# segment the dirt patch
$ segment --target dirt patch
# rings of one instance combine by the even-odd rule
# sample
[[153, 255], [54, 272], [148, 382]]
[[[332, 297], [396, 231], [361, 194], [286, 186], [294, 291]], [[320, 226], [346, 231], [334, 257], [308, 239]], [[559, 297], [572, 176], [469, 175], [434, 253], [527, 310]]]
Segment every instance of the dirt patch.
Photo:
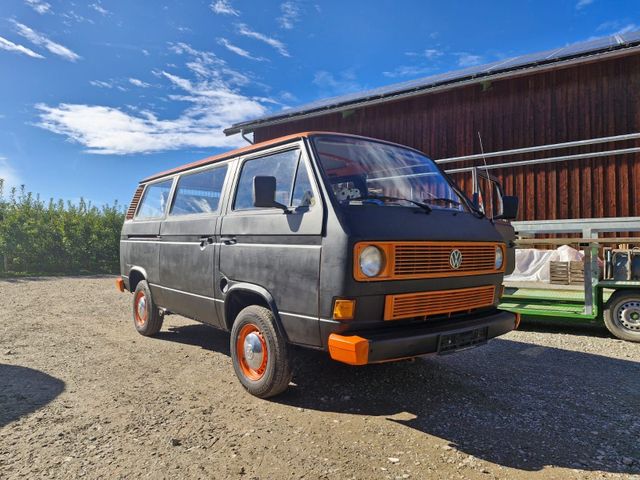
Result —
[[322, 352], [296, 351], [294, 385], [284, 395], [265, 402], [248, 395], [236, 380], [229, 360], [229, 335], [176, 316], [167, 317], [158, 338], [144, 338], [135, 333], [130, 316], [131, 295], [117, 293], [113, 278], [71, 278], [0, 280], [0, 478], [84, 477], [93, 478], [184, 478], [188, 477], [266, 479], [295, 478], [367, 479], [372, 478], [591, 478], [640, 476], [640, 345], [619, 341], [600, 331], [516, 331], [477, 349], [455, 355], [365, 367], [349, 367], [332, 362]]

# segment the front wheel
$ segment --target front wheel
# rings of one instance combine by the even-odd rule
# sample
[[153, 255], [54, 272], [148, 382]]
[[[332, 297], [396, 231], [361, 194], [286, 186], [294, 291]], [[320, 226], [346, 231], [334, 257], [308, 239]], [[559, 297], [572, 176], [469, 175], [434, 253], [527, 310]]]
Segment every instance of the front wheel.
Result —
[[146, 280], [141, 280], [137, 285], [134, 293], [133, 302], [133, 315], [134, 325], [139, 334], [146, 336], [152, 336], [159, 332], [162, 326], [163, 320], [163, 315], [156, 305], [152, 298], [150, 289]]
[[604, 321], [607, 328], [613, 335], [621, 339], [636, 342], [640, 342], [640, 291], [629, 291], [627, 292], [618, 292], [611, 296], [604, 311]]
[[274, 396], [286, 390], [292, 377], [287, 345], [285, 340], [278, 332], [275, 325], [275, 319], [271, 311], [264, 307], [253, 305], [242, 310], [236, 318], [231, 331], [230, 346], [231, 356], [235, 373], [246, 390], [253, 395], [260, 398], [266, 398]]

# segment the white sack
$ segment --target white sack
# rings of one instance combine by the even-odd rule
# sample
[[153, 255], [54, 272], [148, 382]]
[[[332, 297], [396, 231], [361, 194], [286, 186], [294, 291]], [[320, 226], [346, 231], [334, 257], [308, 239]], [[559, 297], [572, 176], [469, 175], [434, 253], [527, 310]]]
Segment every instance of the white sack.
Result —
[[583, 261], [584, 253], [567, 245], [564, 245], [555, 250], [523, 249], [516, 249], [515, 268], [511, 275], [505, 276], [504, 280], [514, 282], [526, 281], [539, 282], [550, 282], [550, 261]]

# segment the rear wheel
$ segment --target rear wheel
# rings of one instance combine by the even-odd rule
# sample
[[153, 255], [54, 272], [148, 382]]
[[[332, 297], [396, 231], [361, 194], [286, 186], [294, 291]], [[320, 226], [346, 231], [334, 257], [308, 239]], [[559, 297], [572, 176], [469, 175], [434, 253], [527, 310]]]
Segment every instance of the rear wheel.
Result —
[[271, 311], [261, 306], [253, 305], [242, 310], [236, 318], [231, 331], [230, 346], [232, 360], [235, 373], [242, 384], [249, 393], [260, 398], [267, 398], [278, 394], [286, 390], [292, 377], [286, 341], [278, 332], [275, 325], [275, 319]]
[[139, 334], [146, 336], [152, 336], [159, 332], [162, 326], [163, 320], [163, 315], [153, 301], [148, 284], [144, 279], [138, 282], [135, 290], [133, 300], [133, 315], [134, 325]]
[[630, 291], [626, 292], [622, 291], [612, 295], [608, 302], [604, 312], [604, 321], [607, 328], [613, 335], [621, 339], [636, 342], [640, 342], [640, 291]]

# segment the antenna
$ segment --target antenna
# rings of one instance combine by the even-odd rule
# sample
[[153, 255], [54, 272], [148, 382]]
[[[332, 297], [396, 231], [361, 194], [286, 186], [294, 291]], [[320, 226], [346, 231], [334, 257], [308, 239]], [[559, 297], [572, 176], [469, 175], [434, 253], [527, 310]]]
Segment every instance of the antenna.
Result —
[[[490, 176], [489, 175], [487, 163], [486, 161], [484, 149], [480, 131], [476, 131], [479, 139], [481, 153], [485, 169], [485, 173], [488, 181], [491, 182]], [[489, 199], [489, 203], [491, 218], [493, 221], [493, 192], [490, 192]]]

